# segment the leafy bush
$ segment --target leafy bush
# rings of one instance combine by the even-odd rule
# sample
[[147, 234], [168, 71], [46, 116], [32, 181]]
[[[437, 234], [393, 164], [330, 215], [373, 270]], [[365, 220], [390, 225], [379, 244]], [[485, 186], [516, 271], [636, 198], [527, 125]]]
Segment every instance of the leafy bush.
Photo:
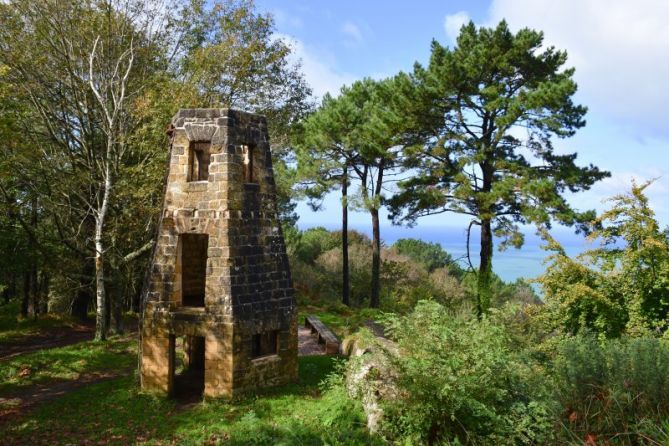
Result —
[[[543, 302], [529, 284], [523, 279], [518, 279], [514, 282], [505, 282], [496, 274], [493, 272], [490, 285], [492, 294], [492, 307], [499, 308], [508, 303], [529, 304], [542, 304]], [[472, 301], [477, 291], [477, 275], [472, 272], [464, 272], [461, 278], [461, 284], [467, 295], [472, 297]]]
[[324, 252], [334, 248], [341, 244], [341, 239], [337, 239], [335, 235], [323, 227], [313, 227], [302, 232], [296, 248], [296, 255], [301, 261], [309, 264], [313, 264], [317, 257]]
[[[355, 305], [360, 305], [367, 301], [369, 296], [371, 280], [371, 274], [372, 252], [371, 244], [362, 244], [356, 243], [349, 246], [350, 300]], [[315, 264], [329, 276], [330, 286], [335, 292], [337, 296], [341, 296], [342, 253], [341, 248], [335, 248], [325, 252], [317, 258]]]
[[[438, 244], [412, 239], [401, 239], [390, 248], [382, 247], [381, 284], [381, 308], [386, 311], [405, 313], [412, 310], [418, 300], [433, 299], [445, 305], [461, 307], [474, 298], [476, 291], [475, 274], [463, 272], [447, 253]], [[328, 232], [325, 228], [317, 227], [302, 232], [288, 229], [286, 237], [294, 284], [299, 299], [340, 301], [342, 294], [342, 256], [340, 231]], [[354, 307], [367, 306], [371, 284], [371, 241], [366, 235], [355, 231], [349, 231], [349, 277], [351, 290], [350, 301]], [[506, 302], [535, 303], [539, 301], [531, 287], [522, 281], [508, 284], [494, 275], [493, 290], [496, 307]]]
[[401, 400], [386, 402], [385, 436], [406, 444], [525, 444], [549, 443], [553, 432], [552, 414], [541, 367], [509, 347], [509, 337], [504, 327], [496, 318], [495, 313], [480, 321], [468, 317], [451, 314], [443, 306], [431, 301], [420, 301], [412, 313], [406, 316], [388, 316], [388, 331], [397, 342], [402, 354], [395, 358], [394, 365], [398, 371]]
[[452, 275], [459, 278], [462, 274], [462, 270], [452, 257], [437, 243], [426, 242], [418, 239], [408, 238], [398, 240], [391, 246], [400, 254], [402, 254], [421, 264], [430, 272], [440, 268], [447, 268]]
[[546, 300], [553, 312], [556, 325], [571, 334], [576, 334], [582, 331], [593, 331], [603, 337], [616, 337], [626, 334], [638, 336], [651, 332], [666, 330], [669, 317], [669, 302], [666, 298], [669, 294], [669, 241], [666, 234], [661, 231], [644, 191], [650, 182], [639, 186], [634, 183], [629, 193], [616, 196], [611, 199], [612, 207], [596, 220], [598, 228], [591, 236], [593, 240], [599, 240], [602, 246], [590, 250], [573, 259], [567, 256], [563, 247], [546, 232], [542, 234], [547, 243], [547, 249], [553, 252], [550, 265], [539, 281], [543, 289]]

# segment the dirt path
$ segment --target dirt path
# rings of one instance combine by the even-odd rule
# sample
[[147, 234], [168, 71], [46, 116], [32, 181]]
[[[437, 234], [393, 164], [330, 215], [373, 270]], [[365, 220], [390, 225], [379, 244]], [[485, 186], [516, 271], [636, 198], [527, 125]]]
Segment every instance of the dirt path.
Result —
[[318, 343], [317, 335], [312, 334], [310, 328], [300, 327], [298, 329], [298, 356], [325, 355], [325, 350], [324, 346]]
[[31, 386], [23, 389], [19, 389], [11, 394], [0, 397], [0, 424], [7, 422], [23, 414], [36, 405], [59, 397], [80, 388], [93, 384], [113, 379], [131, 374], [134, 369], [128, 369], [115, 372], [85, 374], [81, 376], [76, 380], [61, 381], [57, 381]]
[[[12, 358], [19, 355], [36, 351], [38, 350], [62, 347], [94, 339], [95, 331], [95, 325], [94, 320], [90, 322], [73, 326], [47, 330], [38, 333], [13, 340], [8, 342], [0, 343], [0, 361]], [[138, 329], [137, 320], [129, 320], [124, 323], [125, 334], [129, 334], [136, 333]]]
[[26, 353], [32, 352], [43, 349], [47, 349], [65, 346], [93, 339], [94, 335], [94, 325], [90, 324], [78, 325], [72, 327], [56, 329], [42, 332], [0, 344], [0, 360], [4, 360]]
[[[57, 381], [36, 385], [21, 389], [6, 395], [0, 396], [0, 425], [25, 413], [37, 405], [89, 385], [113, 379], [130, 374], [133, 370], [129, 369], [115, 372], [93, 373], [82, 375], [77, 380]], [[92, 339], [94, 335], [94, 326], [81, 325], [57, 332], [43, 333], [13, 342], [0, 345], [0, 360], [12, 358], [21, 354], [39, 350], [65, 346]], [[325, 355], [325, 350], [308, 328], [298, 327], [298, 356]]]

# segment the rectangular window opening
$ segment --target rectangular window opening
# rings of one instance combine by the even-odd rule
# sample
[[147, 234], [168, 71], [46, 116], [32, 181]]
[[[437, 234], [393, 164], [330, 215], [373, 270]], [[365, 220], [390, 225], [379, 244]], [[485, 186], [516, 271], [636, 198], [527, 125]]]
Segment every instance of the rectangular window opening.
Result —
[[191, 142], [189, 149], [188, 160], [188, 182], [199, 181], [204, 181], [208, 180], [210, 157], [210, 148], [211, 144], [208, 142]]
[[278, 331], [274, 330], [266, 332], [253, 335], [253, 342], [252, 357], [255, 358], [277, 354], [278, 348]]
[[244, 166], [244, 183], [256, 183], [254, 172], [254, 146], [250, 145], [242, 145], [242, 149]]
[[178, 399], [188, 400], [192, 398], [198, 399], [202, 396], [204, 388], [205, 352], [205, 346], [204, 337], [196, 336], [178, 336], [170, 335], [170, 364], [173, 383], [172, 394]]
[[208, 235], [204, 234], [181, 234], [181, 241], [182, 306], [190, 307], [205, 307], [205, 294], [208, 244]]

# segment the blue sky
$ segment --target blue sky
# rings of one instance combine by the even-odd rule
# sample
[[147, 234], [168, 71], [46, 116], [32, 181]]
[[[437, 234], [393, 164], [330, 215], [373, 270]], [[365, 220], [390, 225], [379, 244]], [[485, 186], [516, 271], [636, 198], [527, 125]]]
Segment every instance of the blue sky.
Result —
[[[612, 172], [612, 177], [600, 183], [590, 191], [573, 197], [571, 201], [576, 207], [603, 209], [603, 198], [628, 190], [632, 177], [640, 181], [658, 178], [648, 192], [661, 224], [669, 226], [669, 176], [669, 132], [667, 104], [669, 100], [669, 0], [583, 0], [399, 1], [354, 1], [257, 0], [258, 10], [274, 13], [278, 35], [291, 41], [296, 58], [300, 58], [306, 78], [318, 96], [327, 92], [336, 93], [341, 86], [366, 76], [380, 78], [411, 69], [414, 62], [427, 63], [430, 41], [434, 38], [444, 44], [452, 44], [461, 24], [470, 19], [480, 25], [492, 26], [504, 17], [513, 29], [527, 26], [545, 32], [547, 43], [569, 52], [568, 65], [574, 66], [579, 87], [576, 100], [589, 107], [588, 125], [572, 138], [555, 142], [559, 151], [578, 152], [580, 163], [591, 163]], [[313, 213], [303, 204], [298, 209], [301, 225], [334, 224], [338, 221], [339, 211], [337, 197], [330, 197], [323, 212]], [[462, 227], [468, 220], [462, 217], [447, 215], [425, 220], [418, 225]], [[356, 214], [352, 216], [353, 224], [361, 227], [369, 224], [366, 214]]]

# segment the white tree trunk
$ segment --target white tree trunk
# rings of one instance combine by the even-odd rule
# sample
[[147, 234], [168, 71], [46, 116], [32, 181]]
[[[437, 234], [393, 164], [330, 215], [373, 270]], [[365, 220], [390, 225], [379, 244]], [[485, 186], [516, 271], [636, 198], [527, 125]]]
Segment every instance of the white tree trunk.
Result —
[[[95, 239], [95, 251], [96, 249], [95, 262], [96, 292], [96, 302], [97, 306], [96, 313], [96, 329], [95, 340], [106, 340], [108, 329], [107, 323], [108, 317], [108, 312], [104, 278], [104, 252], [103, 233], [105, 220], [112, 188], [111, 173], [108, 165], [105, 170], [105, 176], [103, 196], [102, 202], [96, 216]], [[108, 141], [109, 148], [113, 141]]]
[[[96, 274], [96, 300], [97, 304], [96, 319], [96, 340], [106, 340], [108, 328], [107, 324], [108, 316], [107, 297], [105, 291], [103, 234], [105, 221], [113, 186], [112, 175], [114, 159], [122, 157], [122, 130], [119, 126], [121, 116], [125, 111], [126, 87], [134, 59], [134, 51], [131, 39], [128, 51], [124, 51], [115, 62], [113, 71], [108, 79], [102, 77], [98, 86], [95, 81], [94, 64], [100, 39], [98, 35], [89, 56], [89, 84], [92, 91], [99, 103], [103, 112], [104, 120], [103, 129], [107, 136], [106, 147], [99, 163], [104, 172], [103, 197], [96, 210], [95, 244], [96, 256], [95, 260]], [[124, 60], [127, 65], [122, 71]]]

